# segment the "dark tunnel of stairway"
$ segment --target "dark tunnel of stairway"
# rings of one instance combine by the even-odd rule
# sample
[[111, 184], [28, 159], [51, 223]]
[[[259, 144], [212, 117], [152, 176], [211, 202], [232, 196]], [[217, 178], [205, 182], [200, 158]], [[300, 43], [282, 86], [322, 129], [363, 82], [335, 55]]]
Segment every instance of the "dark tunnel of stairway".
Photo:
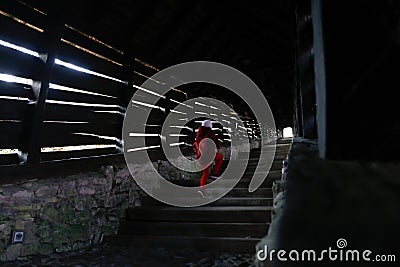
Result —
[[[0, 8], [0, 266], [199, 266], [203, 267], [258, 266], [377, 266], [378, 257], [388, 259], [382, 266], [397, 266], [400, 259], [398, 241], [400, 237], [400, 166], [400, 124], [397, 92], [400, 55], [400, 1], [360, 1], [291, 0], [250, 3], [242, 1], [157, 1], [153, 0], [71, 1], [1, 0]], [[189, 208], [165, 204], [149, 195], [138, 184], [135, 176], [147, 177], [139, 155], [146, 155], [145, 161], [172, 184], [190, 188], [199, 186], [200, 172], [191, 175], [171, 167], [161, 146], [177, 147], [185, 159], [194, 162], [193, 144], [197, 130], [204, 119], [212, 119], [224, 152], [223, 170], [230, 163], [245, 167], [244, 174], [227, 194], [212, 203]], [[187, 62], [213, 62], [241, 72], [259, 89], [259, 97], [250, 97], [250, 88], [242, 88], [250, 101], [222, 85], [203, 81], [185, 82], [170, 74], [167, 81], [154, 79], [161, 70]], [[372, 262], [335, 260], [325, 257], [322, 263], [258, 259], [267, 247], [271, 250], [323, 251], [329, 249], [371, 251]], [[265, 179], [255, 192], [248, 192], [257, 165], [268, 162], [260, 157], [264, 152], [273, 158], [269, 172], [262, 173]], [[235, 136], [250, 141], [250, 159], [246, 160], [244, 151], [234, 151], [233, 142]], [[272, 113], [273, 123], [263, 125], [251, 101], [262, 104], [262, 115]], [[129, 112], [140, 127], [125, 132]], [[163, 124], [172, 113], [180, 119], [169, 125]], [[205, 199], [218, 193], [219, 188], [205, 191]], [[220, 180], [223, 190], [226, 182], [238, 177], [224, 177]], [[190, 99], [197, 99], [193, 105], [186, 104]], [[171, 87], [169, 81], [182, 83]], [[129, 169], [132, 158], [135, 171]], [[143, 123], [141, 114], [149, 115]], [[225, 110], [217, 108], [216, 103], [223, 105]], [[189, 197], [199, 199], [199, 193]]]

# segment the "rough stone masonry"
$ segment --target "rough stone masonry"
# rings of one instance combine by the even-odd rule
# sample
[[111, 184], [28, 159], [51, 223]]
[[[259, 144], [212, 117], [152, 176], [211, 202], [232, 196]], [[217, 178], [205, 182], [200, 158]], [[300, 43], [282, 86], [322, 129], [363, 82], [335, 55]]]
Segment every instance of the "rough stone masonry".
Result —
[[[125, 215], [125, 208], [140, 205], [141, 198], [145, 193], [138, 187], [126, 166], [104, 166], [97, 172], [88, 172], [70, 176], [53, 178], [42, 180], [32, 180], [16, 185], [0, 185], [0, 261], [8, 261], [18, 259], [24, 260], [27, 256], [37, 254], [48, 254], [78, 249], [101, 242], [104, 235], [116, 234], [120, 221]], [[24, 235], [23, 242], [19, 243], [12, 243], [12, 236], [17, 231], [23, 231]], [[144, 171], [139, 168], [138, 173]]]

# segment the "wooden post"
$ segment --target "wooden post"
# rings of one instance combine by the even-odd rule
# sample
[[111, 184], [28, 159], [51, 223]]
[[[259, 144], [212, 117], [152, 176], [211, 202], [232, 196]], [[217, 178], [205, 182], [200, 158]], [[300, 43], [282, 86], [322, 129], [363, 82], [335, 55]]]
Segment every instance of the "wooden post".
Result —
[[36, 99], [34, 113], [32, 114], [31, 131], [28, 137], [29, 139], [27, 147], [28, 151], [23, 151], [24, 154], [27, 153], [27, 157], [23, 156], [23, 163], [27, 162], [27, 163], [31, 164], [40, 162], [41, 146], [40, 134], [44, 116], [46, 101], [49, 89], [49, 85], [52, 73], [64, 26], [64, 24], [60, 16], [65, 10], [61, 11], [60, 7], [55, 7], [52, 12], [47, 15], [48, 20], [44, 34], [45, 47], [46, 51], [45, 53], [41, 55], [45, 63], [42, 79], [33, 85], [33, 89]]
[[318, 128], [318, 136], [319, 154], [321, 158], [326, 158], [326, 145], [327, 141], [326, 122], [326, 84], [324, 48], [323, 34], [322, 15], [322, 5], [321, 1], [316, 0], [312, 2], [313, 31], [314, 39], [313, 44], [315, 56], [314, 69], [315, 67], [315, 76], [316, 98], [318, 110], [317, 114]]
[[298, 42], [297, 49], [297, 80], [296, 97], [297, 99], [296, 106], [298, 110], [297, 118], [299, 121], [299, 135], [305, 138], [313, 139], [317, 139], [316, 120], [316, 106], [313, 64], [314, 56], [312, 52], [313, 42], [313, 34], [311, 16], [311, 9], [309, 1], [299, 1], [296, 10], [297, 23], [298, 27], [297, 32], [297, 38]]

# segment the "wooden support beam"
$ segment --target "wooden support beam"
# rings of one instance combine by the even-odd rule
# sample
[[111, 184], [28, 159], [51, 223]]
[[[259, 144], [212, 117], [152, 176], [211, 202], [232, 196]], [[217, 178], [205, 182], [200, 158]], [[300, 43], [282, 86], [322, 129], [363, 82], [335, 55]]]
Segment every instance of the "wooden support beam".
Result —
[[320, 155], [325, 158], [340, 160], [377, 160], [394, 161], [400, 158], [399, 150], [400, 144], [391, 138], [400, 135], [399, 103], [396, 95], [398, 86], [398, 68], [394, 67], [398, 64], [400, 57], [397, 29], [399, 19], [398, 2], [388, 1], [334, 1], [312, 0], [312, 14], [314, 25], [314, 44], [316, 83], [318, 108], [317, 112]]
[[53, 11], [47, 15], [47, 24], [44, 33], [44, 46], [46, 50], [44, 54], [41, 55], [45, 63], [42, 79], [34, 84], [33, 89], [36, 97], [35, 106], [32, 116], [31, 127], [30, 134], [26, 135], [29, 140], [26, 147], [27, 151], [22, 151], [22, 155], [21, 159], [22, 163], [27, 163], [32, 164], [40, 162], [41, 147], [40, 140], [40, 133], [44, 116], [46, 101], [49, 89], [49, 85], [56, 57], [64, 27], [64, 23], [60, 15], [64, 12], [60, 6], [54, 7]]
[[311, 14], [311, 7], [309, 1], [302, 1], [297, 4], [296, 8], [297, 34], [297, 45], [296, 49], [297, 59], [297, 81], [296, 96], [297, 100], [296, 104], [297, 112], [297, 119], [299, 124], [297, 128], [299, 136], [310, 139], [316, 139], [317, 137], [315, 88], [314, 83], [314, 56], [312, 52], [312, 46], [313, 38], [312, 25], [310, 20]]

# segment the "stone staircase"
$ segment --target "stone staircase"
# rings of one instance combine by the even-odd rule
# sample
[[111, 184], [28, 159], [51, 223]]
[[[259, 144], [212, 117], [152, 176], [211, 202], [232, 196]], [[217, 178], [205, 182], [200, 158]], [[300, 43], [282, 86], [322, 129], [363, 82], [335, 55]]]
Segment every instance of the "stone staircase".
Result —
[[[142, 206], [131, 208], [126, 211], [126, 221], [121, 224], [118, 235], [107, 240], [115, 245], [162, 247], [170, 247], [219, 251], [250, 253], [255, 252], [255, 246], [267, 233], [272, 211], [272, 184], [274, 180], [281, 179], [282, 162], [286, 157], [291, 145], [291, 139], [282, 139], [278, 141], [273, 165], [269, 174], [259, 189], [252, 193], [248, 193], [248, 186], [260, 154], [260, 149], [251, 151], [245, 174], [234, 188], [222, 198], [206, 206], [190, 208], [184, 208], [168, 206], [150, 197], [145, 197], [142, 201]], [[170, 181], [183, 186], [198, 186], [199, 180]], [[271, 147], [265, 146], [264, 150], [269, 151]]]

